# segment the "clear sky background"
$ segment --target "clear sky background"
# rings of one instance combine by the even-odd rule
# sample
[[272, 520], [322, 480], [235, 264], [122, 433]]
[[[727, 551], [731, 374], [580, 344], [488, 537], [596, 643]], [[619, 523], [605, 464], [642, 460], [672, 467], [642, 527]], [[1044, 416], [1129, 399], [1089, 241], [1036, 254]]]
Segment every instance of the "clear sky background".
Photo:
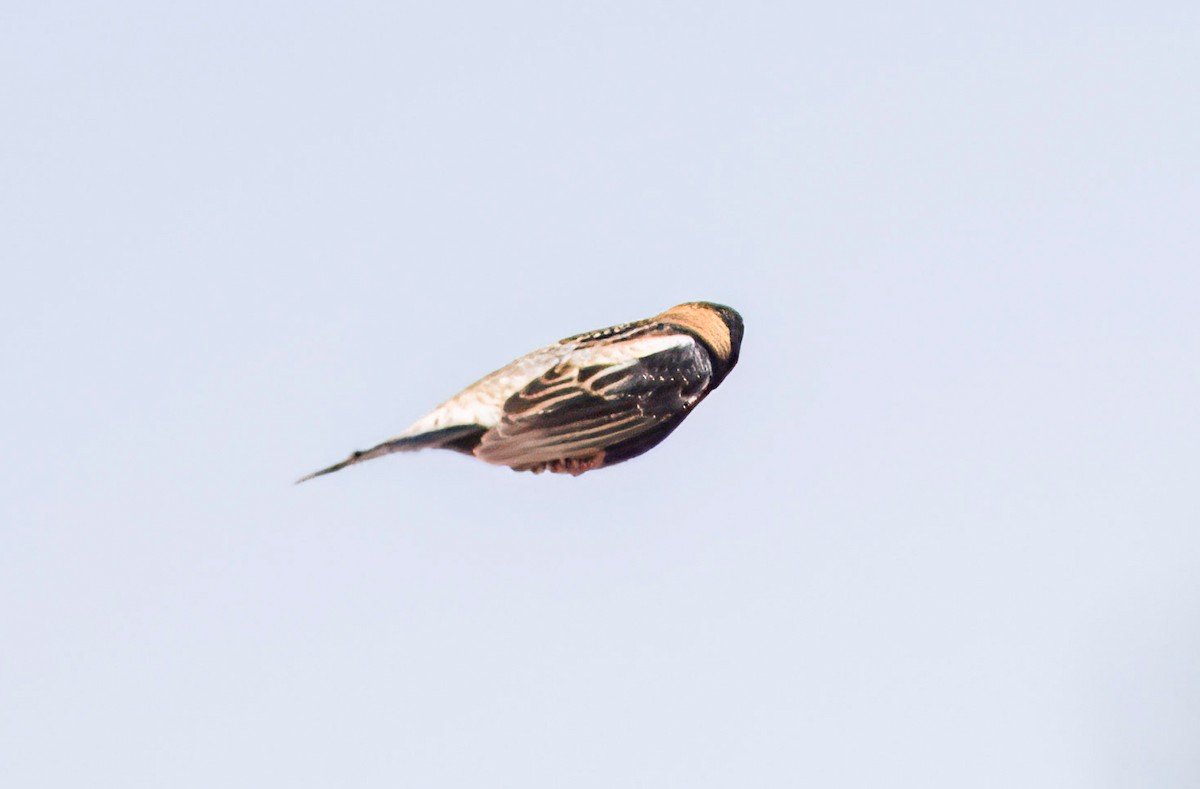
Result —
[[[4, 372], [0, 506], [0, 781], [6, 787], [1196, 787], [1200, 782], [1200, 19], [1196, 3], [156, 3], [9, 2], [0, 7], [0, 322]], [[394, 456], [295, 488], [293, 479], [397, 432], [457, 389], [535, 346], [700, 298], [736, 306], [747, 322], [741, 365], [667, 443], [637, 461], [579, 478], [521, 475], [446, 452]]]

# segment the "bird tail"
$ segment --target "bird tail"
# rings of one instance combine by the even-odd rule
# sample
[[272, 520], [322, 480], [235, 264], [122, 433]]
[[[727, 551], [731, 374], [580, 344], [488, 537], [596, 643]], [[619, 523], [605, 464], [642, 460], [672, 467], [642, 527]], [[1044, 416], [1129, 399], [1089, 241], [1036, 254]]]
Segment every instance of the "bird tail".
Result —
[[456, 444], [474, 434], [475, 438], [484, 431], [479, 425], [460, 425], [411, 436], [401, 437], [384, 442], [370, 449], [355, 452], [343, 461], [305, 476], [297, 480], [297, 484], [313, 479], [371, 459], [396, 452], [447, 446], [457, 448]]

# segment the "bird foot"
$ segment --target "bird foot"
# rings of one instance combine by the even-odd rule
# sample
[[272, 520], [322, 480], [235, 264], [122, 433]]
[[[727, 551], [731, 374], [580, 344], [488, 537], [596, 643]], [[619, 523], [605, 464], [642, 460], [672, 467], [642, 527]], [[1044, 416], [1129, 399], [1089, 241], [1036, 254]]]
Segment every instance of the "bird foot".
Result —
[[588, 456], [576, 458], [566, 458], [513, 468], [518, 471], [530, 471], [537, 475], [547, 470], [553, 473], [566, 473], [576, 476], [601, 467], [604, 459], [604, 452], [602, 451]]

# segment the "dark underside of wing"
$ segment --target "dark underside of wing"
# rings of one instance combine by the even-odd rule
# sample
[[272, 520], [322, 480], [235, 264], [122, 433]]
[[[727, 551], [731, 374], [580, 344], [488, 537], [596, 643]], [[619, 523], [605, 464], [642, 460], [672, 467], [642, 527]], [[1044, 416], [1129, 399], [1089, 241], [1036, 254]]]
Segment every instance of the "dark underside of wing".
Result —
[[511, 397], [505, 404], [505, 417], [484, 435], [474, 454], [487, 461], [522, 468], [564, 459], [589, 457], [605, 450], [604, 466], [642, 453], [667, 436], [706, 392], [713, 373], [707, 352], [695, 343], [685, 343], [627, 363], [578, 367], [569, 361], [559, 365]]

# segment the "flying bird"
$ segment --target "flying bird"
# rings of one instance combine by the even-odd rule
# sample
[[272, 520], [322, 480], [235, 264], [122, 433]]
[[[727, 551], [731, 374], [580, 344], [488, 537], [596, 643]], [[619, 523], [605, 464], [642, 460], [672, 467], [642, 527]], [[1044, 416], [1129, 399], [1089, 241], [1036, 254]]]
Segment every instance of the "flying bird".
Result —
[[684, 303], [650, 318], [569, 337], [525, 355], [476, 382], [442, 404], [395, 437], [301, 479], [299, 483], [386, 454], [428, 448], [443, 448], [469, 454], [489, 463], [524, 471], [578, 474], [623, 462], [646, 452], [666, 438], [710, 392], [720, 384], [737, 363], [743, 335], [743, 318], [730, 307], [707, 302]]

